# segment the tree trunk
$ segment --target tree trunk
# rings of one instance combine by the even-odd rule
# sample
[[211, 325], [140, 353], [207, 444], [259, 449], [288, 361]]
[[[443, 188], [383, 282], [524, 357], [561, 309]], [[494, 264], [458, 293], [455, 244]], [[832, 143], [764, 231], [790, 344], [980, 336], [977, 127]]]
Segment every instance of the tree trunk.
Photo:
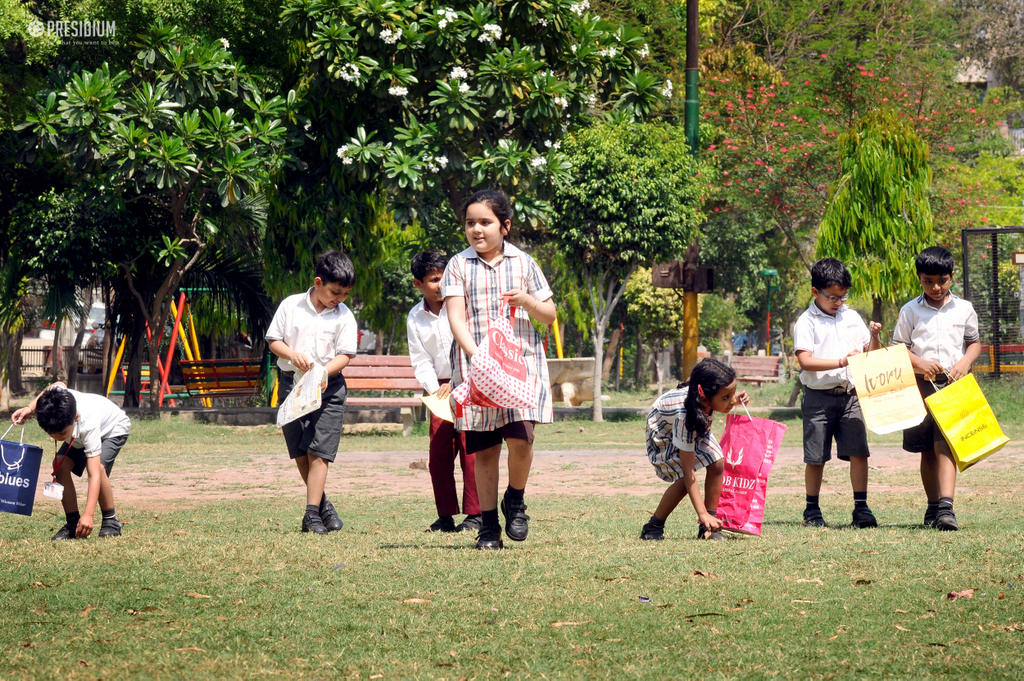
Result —
[[9, 386], [12, 394], [19, 395], [25, 392], [23, 381], [21, 352], [24, 336], [24, 327], [22, 326], [17, 332], [14, 339], [13, 354], [8, 357], [8, 368], [9, 372], [8, 377]]
[[59, 315], [55, 322], [55, 330], [51, 356], [51, 371], [52, 381], [56, 382], [60, 380], [59, 373], [60, 364], [59, 359], [60, 345], [59, 345], [62, 320]]
[[139, 408], [141, 400], [141, 368], [143, 361], [143, 354], [145, 346], [145, 322], [140, 315], [136, 315], [134, 327], [129, 346], [129, 356], [123, 403], [126, 407]]
[[639, 390], [643, 390], [642, 383], [643, 379], [644, 357], [644, 349], [642, 333], [638, 327], [636, 337], [636, 352], [634, 364], [634, 389]]
[[[604, 354], [602, 369], [604, 380], [609, 380], [611, 376], [610, 371], [615, 360], [621, 337], [621, 329], [617, 328], [613, 330], [609, 339], [607, 351]], [[595, 351], [595, 355], [599, 354]]]
[[797, 399], [802, 388], [803, 387], [801, 382], [798, 377], [791, 393], [789, 400], [786, 407], [795, 407]]
[[69, 388], [74, 389], [76, 386], [79, 367], [81, 350], [80, 349], [84, 336], [86, 324], [88, 320], [88, 314], [91, 309], [92, 303], [92, 295], [90, 290], [89, 294], [86, 298], [83, 306], [73, 347], [71, 348], [70, 357], [68, 364], [68, 379], [67, 384]]
[[383, 335], [382, 331], [376, 331], [375, 334], [375, 355], [384, 355], [384, 350]]
[[13, 351], [14, 341], [14, 335], [0, 331], [0, 410], [5, 412], [10, 410], [10, 399], [11, 395], [9, 377], [10, 359]]
[[604, 343], [604, 335], [605, 329], [603, 324], [599, 320], [595, 320], [594, 333], [594, 355], [595, 361], [593, 375], [594, 384], [593, 391], [593, 421], [598, 422], [603, 422], [603, 405], [601, 397], [601, 392], [603, 373], [603, 365], [602, 358]]
[[882, 322], [883, 306], [883, 302], [880, 297], [873, 298], [872, 321], [880, 323]]
[[663, 390], [664, 379], [662, 363], [662, 358], [664, 351], [663, 344], [658, 343], [653, 354], [654, 370], [654, 375], [656, 386], [656, 394], [660, 396], [662, 394]]
[[675, 376], [677, 381], [681, 382], [685, 379], [683, 349], [683, 344], [677, 341], [677, 342], [673, 344], [673, 359], [675, 363]]
[[103, 295], [105, 311], [103, 328], [104, 330], [103, 359], [101, 376], [103, 377], [103, 381], [102, 388], [105, 395], [109, 382], [110, 372], [114, 369], [112, 368], [113, 334], [113, 326], [111, 310], [110, 289], [104, 282], [103, 287]]
[[149, 363], [150, 385], [148, 409], [151, 413], [156, 413], [159, 408], [159, 400], [161, 392], [161, 382], [160, 371], [158, 367], [158, 360], [160, 356], [160, 339], [156, 333], [153, 333], [148, 345], [149, 355]]

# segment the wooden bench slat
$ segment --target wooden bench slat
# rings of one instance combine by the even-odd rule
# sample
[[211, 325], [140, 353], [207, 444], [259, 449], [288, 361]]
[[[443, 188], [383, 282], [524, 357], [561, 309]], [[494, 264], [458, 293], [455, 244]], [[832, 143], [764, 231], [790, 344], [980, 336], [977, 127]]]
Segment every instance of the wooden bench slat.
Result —
[[347, 390], [422, 390], [420, 384], [414, 379], [391, 379], [358, 378], [354, 379], [346, 379]]
[[357, 397], [351, 397], [346, 400], [346, 406], [377, 407], [390, 407], [394, 406], [403, 407], [419, 407], [424, 405], [418, 398], [379, 398]]
[[376, 367], [383, 366], [402, 366], [411, 367], [411, 360], [409, 356], [389, 355], [356, 355], [350, 362], [348, 366], [352, 367], [363, 366], [372, 366]]
[[393, 366], [381, 367], [358, 366], [353, 368], [351, 365], [342, 370], [347, 382], [354, 378], [388, 378], [415, 379], [415, 373], [411, 366], [405, 367], [397, 367]]

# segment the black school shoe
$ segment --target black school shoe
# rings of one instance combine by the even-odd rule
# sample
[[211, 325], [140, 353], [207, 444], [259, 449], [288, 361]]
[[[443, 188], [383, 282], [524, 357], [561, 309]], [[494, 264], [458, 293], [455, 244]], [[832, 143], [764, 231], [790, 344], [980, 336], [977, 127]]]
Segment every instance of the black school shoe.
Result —
[[500, 527], [496, 528], [488, 528], [482, 527], [479, 532], [475, 548], [479, 550], [500, 550], [504, 548], [501, 538], [501, 531]]
[[452, 517], [447, 516], [445, 517], [440, 517], [433, 523], [429, 527], [425, 532], [430, 533], [434, 532], [453, 533], [460, 532], [462, 528], [460, 526], [456, 526]]
[[302, 533], [311, 532], [320, 535], [326, 535], [329, 531], [323, 522], [319, 514], [306, 511], [303, 517], [302, 524]]
[[458, 526], [458, 531], [479, 531], [483, 526], [482, 521], [482, 517], [479, 513], [474, 515], [467, 515], [464, 519]]
[[530, 518], [525, 512], [527, 506], [523, 503], [510, 502], [507, 498], [503, 498], [501, 504], [501, 513], [506, 518], [505, 531], [508, 537], [514, 541], [520, 542], [525, 540], [528, 535], [528, 521]]
[[854, 508], [852, 512], [852, 520], [851, 525], [856, 528], [866, 528], [877, 527], [877, 521], [871, 510], [866, 506], [859, 508]]
[[951, 510], [938, 510], [934, 525], [935, 528], [941, 531], [958, 531], [958, 524], [954, 512]]
[[52, 536], [51, 541], [59, 541], [76, 539], [76, 530], [77, 528], [66, 523], [57, 531], [57, 533]]
[[642, 528], [640, 539], [646, 541], [659, 541], [664, 540], [664, 525], [659, 526], [655, 525], [651, 522], [647, 522]]
[[332, 532], [342, 529], [344, 525], [332, 503], [328, 500], [321, 504], [319, 510], [319, 515], [322, 522], [328, 532]]
[[926, 528], [931, 528], [935, 526], [936, 519], [938, 514], [938, 508], [927, 508], [924, 516], [923, 525]]
[[714, 541], [720, 541], [725, 540], [725, 535], [720, 531], [708, 532], [707, 528], [703, 523], [699, 523], [697, 538], [702, 540], [707, 539]]
[[803, 526], [808, 527], [829, 527], [823, 517], [820, 508], [815, 508], [813, 509], [805, 509], [803, 515]]
[[99, 531], [99, 537], [103, 538], [112, 537], [118, 537], [122, 536], [121, 530], [123, 527], [123, 523], [119, 521], [116, 519], [104, 519], [101, 524], [101, 527]]

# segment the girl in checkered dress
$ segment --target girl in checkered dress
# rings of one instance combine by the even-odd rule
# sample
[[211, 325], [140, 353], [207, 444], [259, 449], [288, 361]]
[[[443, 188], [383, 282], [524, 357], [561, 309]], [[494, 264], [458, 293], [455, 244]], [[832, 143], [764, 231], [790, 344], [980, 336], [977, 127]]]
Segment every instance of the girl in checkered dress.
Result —
[[[714, 359], [706, 359], [695, 365], [688, 382], [683, 382], [657, 399], [649, 413], [646, 433], [648, 456], [659, 478], [672, 483], [663, 496], [655, 513], [643, 527], [640, 538], [644, 540], [663, 540], [665, 521], [684, 497], [689, 496], [699, 521], [698, 538], [722, 539], [721, 524], [716, 515], [724, 474], [723, 452], [710, 428], [714, 412], [728, 413], [736, 404], [744, 404], [749, 400], [746, 392], [737, 392], [736, 374], [732, 368]], [[706, 471], [704, 497], [700, 493], [695, 472], [703, 467]]]
[[531, 257], [505, 240], [512, 223], [512, 210], [506, 197], [502, 192], [485, 190], [475, 193], [464, 206], [461, 217], [470, 247], [452, 258], [445, 270], [442, 287], [453, 336], [452, 385], [457, 386], [469, 375], [470, 359], [486, 334], [490, 321], [500, 314], [505, 304], [513, 309], [512, 327], [525, 359], [528, 381], [533, 383], [538, 407], [527, 410], [491, 408], [466, 405], [456, 417], [456, 427], [466, 433], [467, 455], [476, 454], [476, 478], [483, 525], [476, 545], [477, 549], [502, 549], [501, 528], [498, 518], [498, 482], [500, 454], [503, 440], [508, 446], [508, 485], [501, 504], [506, 534], [514, 541], [526, 540], [529, 519], [523, 497], [532, 461], [535, 423], [551, 423], [553, 416], [548, 374], [542, 339], [530, 322], [531, 317], [542, 324], [549, 324], [555, 319], [556, 311], [551, 291], [540, 269]]

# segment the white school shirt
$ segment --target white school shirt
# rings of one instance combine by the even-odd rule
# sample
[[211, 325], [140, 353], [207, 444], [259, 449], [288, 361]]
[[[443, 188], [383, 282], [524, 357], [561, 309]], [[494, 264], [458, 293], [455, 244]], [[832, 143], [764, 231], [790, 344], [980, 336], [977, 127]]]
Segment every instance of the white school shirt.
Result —
[[[358, 328], [354, 314], [341, 302], [334, 308], [325, 307], [323, 311], [318, 313], [311, 300], [312, 287], [307, 292], [290, 296], [283, 300], [275, 314], [266, 335], [268, 341], [281, 340], [294, 350], [303, 353], [314, 363], [323, 366], [339, 355], [353, 355], [357, 354]], [[294, 373], [297, 369], [284, 358], [278, 357], [277, 364], [283, 372]]]
[[427, 394], [435, 394], [439, 388], [439, 379], [450, 379], [452, 374], [450, 356], [453, 339], [447, 314], [447, 309], [443, 305], [438, 315], [432, 313], [424, 301], [420, 301], [409, 311], [407, 318], [407, 333], [410, 359], [417, 379]]
[[130, 434], [131, 420], [124, 411], [111, 401], [102, 395], [81, 392], [66, 388], [54, 387], [50, 389], [66, 389], [75, 398], [78, 417], [72, 432], [74, 442], [72, 446], [78, 449], [83, 449], [86, 458], [100, 456], [102, 448], [101, 444], [104, 439]]
[[[870, 331], [858, 313], [844, 304], [834, 316], [824, 313], [813, 300], [809, 307], [801, 314], [794, 327], [794, 349], [809, 351], [814, 358], [839, 360], [855, 350], [866, 350], [870, 343]], [[800, 379], [805, 387], [818, 390], [826, 390], [838, 387], [853, 389], [854, 384], [850, 370], [848, 366], [824, 371], [801, 371]]]
[[[497, 317], [503, 305], [501, 294], [512, 289], [524, 290], [541, 303], [551, 299], [553, 294], [540, 268], [530, 256], [505, 240], [502, 256], [493, 266], [483, 261], [472, 247], [454, 256], [447, 265], [442, 281], [443, 297], [465, 297], [467, 324], [475, 343], [480, 344], [487, 332], [490, 320]], [[462, 417], [456, 416], [456, 428], [461, 431], [493, 431], [513, 422], [529, 420], [540, 423], [552, 423], [553, 407], [543, 340], [534, 327], [526, 310], [516, 307], [512, 328], [522, 350], [527, 372], [527, 380], [533, 382], [538, 405], [537, 409], [523, 410], [465, 406]], [[459, 346], [452, 369], [453, 386], [459, 385], [470, 372], [470, 360]]]
[[971, 303], [950, 293], [941, 308], [936, 308], [928, 303], [922, 295], [908, 302], [901, 308], [893, 336], [894, 342], [905, 343], [910, 351], [923, 359], [937, 362], [948, 370], [965, 356], [965, 344], [979, 340], [978, 317]]

